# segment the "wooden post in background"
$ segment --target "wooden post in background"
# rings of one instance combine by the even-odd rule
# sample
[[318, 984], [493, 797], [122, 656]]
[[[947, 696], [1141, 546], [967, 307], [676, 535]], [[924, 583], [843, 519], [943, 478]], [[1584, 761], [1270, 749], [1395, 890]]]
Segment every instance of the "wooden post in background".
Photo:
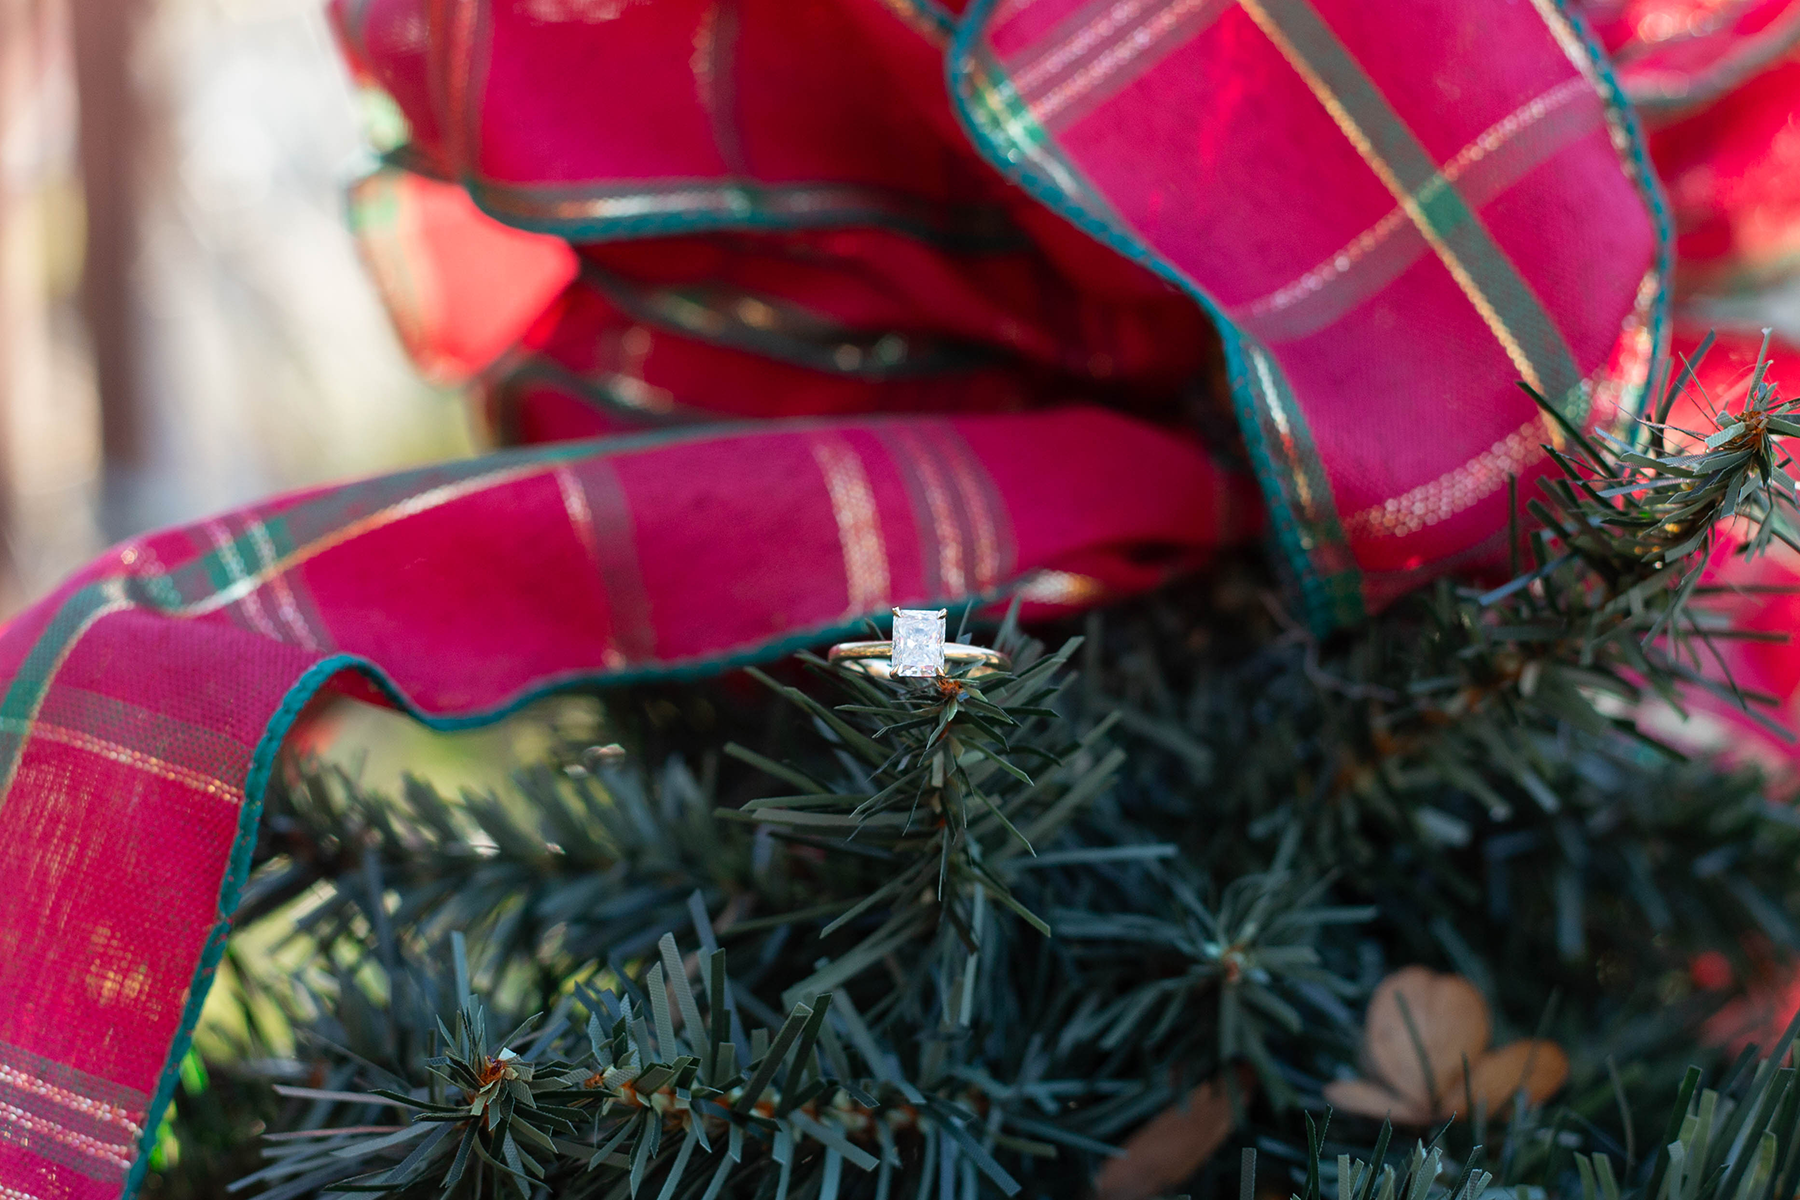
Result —
[[69, 0], [79, 109], [78, 163], [87, 212], [80, 304], [89, 333], [99, 407], [102, 463], [101, 524], [108, 539], [135, 532], [129, 507], [147, 459], [143, 361], [134, 280], [141, 244], [141, 226], [150, 130], [143, 96], [137, 84], [138, 50], [148, 15], [149, 0]]

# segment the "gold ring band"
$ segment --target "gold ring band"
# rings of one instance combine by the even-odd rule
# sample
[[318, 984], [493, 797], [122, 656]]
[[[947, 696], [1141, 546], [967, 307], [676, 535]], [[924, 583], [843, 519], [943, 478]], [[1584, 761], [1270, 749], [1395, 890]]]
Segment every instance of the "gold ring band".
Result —
[[[891, 678], [892, 640], [846, 642], [834, 645], [828, 653], [828, 662], [839, 663], [878, 678]], [[976, 664], [970, 674], [974, 677], [1008, 671], [1011, 667], [1010, 657], [998, 650], [959, 643], [944, 643], [943, 652], [946, 665]]]

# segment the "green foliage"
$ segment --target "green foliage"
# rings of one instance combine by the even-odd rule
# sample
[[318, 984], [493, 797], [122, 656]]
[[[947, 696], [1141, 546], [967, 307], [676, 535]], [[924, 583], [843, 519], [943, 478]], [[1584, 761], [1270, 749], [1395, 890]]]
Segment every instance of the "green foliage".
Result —
[[[1587, 438], [1540, 396], [1533, 397], [1566, 438], [1565, 448], [1545, 447], [1563, 474], [1545, 482], [1543, 499], [1531, 499], [1526, 507], [1543, 525], [1529, 536], [1532, 567], [1478, 602], [1495, 615], [1479, 627], [1511, 656], [1494, 660], [1491, 680], [1513, 682], [1522, 695], [1547, 687], [1572, 720], [1582, 720], [1581, 706], [1568, 694], [1586, 686], [1635, 703], [1640, 679], [1678, 709], [1682, 684], [1744, 700], [1715, 644], [1722, 639], [1754, 636], [1715, 620], [1693, 603], [1717, 545], [1731, 537], [1740, 556], [1762, 555], [1775, 540], [1800, 550], [1791, 522], [1800, 505], [1779, 438], [1800, 433], [1800, 402], [1782, 399], [1768, 375], [1767, 336], [1741, 412], [1712, 408], [1713, 430], [1675, 430], [1695, 447], [1691, 453], [1666, 452], [1669, 413], [1711, 345], [1710, 334], [1672, 387], [1665, 390], [1647, 427], [1650, 445], [1643, 450], [1603, 433]], [[1711, 677], [1701, 669], [1703, 647], [1723, 677]]]
[[[1370, 1154], [1339, 1153], [1332, 1165], [1322, 1152], [1331, 1114], [1309, 1129], [1304, 1181], [1292, 1200], [1322, 1200], [1333, 1183], [1340, 1200], [1477, 1200], [1484, 1195], [1510, 1200], [1555, 1196], [1562, 1200], [1758, 1200], [1793, 1196], [1800, 1187], [1800, 1078], [1791, 1053], [1800, 1018], [1796, 1016], [1765, 1059], [1747, 1047], [1716, 1087], [1703, 1087], [1700, 1068], [1686, 1071], [1657, 1145], [1647, 1162], [1637, 1163], [1629, 1146], [1618, 1164], [1608, 1149], [1570, 1150], [1564, 1159], [1557, 1129], [1543, 1130], [1526, 1114], [1502, 1138], [1492, 1162], [1479, 1144], [1461, 1161], [1446, 1153], [1441, 1129], [1429, 1144], [1419, 1141], [1398, 1161], [1387, 1153], [1393, 1130], [1385, 1123]], [[1245, 1151], [1241, 1168], [1242, 1195], [1255, 1194], [1255, 1151]], [[1498, 1174], [1520, 1179], [1536, 1175], [1540, 1184], [1515, 1183], [1510, 1191], [1488, 1188]]]
[[[831, 786], [792, 766], [776, 764], [734, 743], [725, 751], [797, 786], [798, 794], [753, 800], [718, 816], [770, 827], [796, 837], [852, 840], [864, 857], [882, 863], [865, 893], [846, 903], [821, 932], [826, 936], [877, 910], [887, 914], [856, 950], [788, 991], [849, 979], [901, 943], [930, 930], [957, 939], [972, 951], [975, 904], [986, 899], [1004, 906], [1046, 935], [1050, 927], [1017, 900], [1009, 880], [1011, 862], [1056, 834], [1106, 785], [1118, 758], [1070, 769], [1065, 762], [1094, 737], [1065, 746], [1032, 740], [1033, 731], [1059, 721], [1056, 711], [1042, 706], [1059, 687], [1059, 673], [1080, 642], [1073, 639], [1055, 654], [1041, 657], [1008, 626], [999, 640], [1020, 655], [1019, 669], [976, 679], [967, 669], [936, 681], [879, 680], [805, 656], [811, 666], [834, 674], [854, 702], [827, 707], [803, 691], [751, 672], [818, 721], [834, 740], [849, 767], [847, 776]], [[1035, 781], [1021, 763], [1040, 773]]]
[[[1095, 1172], [1133, 1132], [1211, 1079], [1230, 1092], [1236, 1147], [1255, 1147], [1305, 1200], [1478, 1200], [1498, 1186], [1659, 1200], [1770, 1200], [1793, 1158], [1788, 1067], [1727, 1072], [1709, 1103], [1680, 1074], [1690, 1060], [1717, 1067], [1695, 1030], [1729, 994], [1698, 991], [1687, 970], [1697, 951], [1724, 950], [1746, 981], [1800, 949], [1800, 823], [1753, 771], [1688, 759], [1637, 724], [1646, 697], [1681, 706], [1698, 686], [1725, 703], [1757, 700], [1708, 667], [1729, 628], [1706, 612], [1700, 569], [1730, 519], [1747, 554], [1787, 540], [1794, 493], [1780, 444], [1800, 423], [1760, 370], [1747, 402], [1681, 454], [1666, 451], [1666, 394], [1640, 447], [1566, 430], [1514, 582], [1491, 590], [1440, 583], [1351, 634], [1321, 642], [1286, 618], [1257, 561], [1223, 562], [1206, 579], [1104, 612], [1049, 654], [1007, 620], [992, 634], [1013, 670], [922, 681], [874, 679], [811, 656], [744, 678], [608, 696], [622, 752], [521, 774], [514, 795], [445, 798], [415, 781], [396, 799], [368, 794], [340, 772], [298, 772], [273, 801], [242, 923], [280, 924], [305, 967], [271, 986], [300, 1030], [265, 1168], [245, 1182], [268, 1196], [626, 1196], [673, 1200], [1087, 1194]], [[1414, 962], [1467, 975], [1492, 1007], [1499, 1037], [1550, 1036], [1572, 1056], [1572, 1085], [1553, 1106], [1454, 1124], [1411, 1151], [1363, 1119], [1323, 1120], [1322, 1085], [1357, 1070], [1360, 1002], [1386, 972]], [[1671, 1104], [1696, 1122], [1679, 1171], [1661, 1151], [1638, 1163], [1631, 1115]], [[1209, 1196], [1240, 1182], [1215, 1158], [1191, 1182]]]
[[[1057, 1154], [1106, 1155], [1106, 1143], [1244, 1050], [1282, 1087], [1270, 1037], [1291, 1039], [1321, 1013], [1346, 1038], [1348, 982], [1326, 971], [1312, 945], [1323, 928], [1365, 915], [1330, 907], [1322, 890], [1283, 868], [1232, 884], [1217, 903], [1172, 849], [1096, 806], [1126, 760], [1102, 720], [1080, 731], [1046, 704], [1065, 683], [1078, 638], [1049, 656], [1007, 626], [1000, 633], [1018, 672], [920, 682], [879, 681], [811, 659], [848, 702], [829, 708], [801, 689], [765, 681], [811, 721], [823, 752], [785, 763], [730, 745], [725, 754], [792, 790], [709, 814], [707, 785], [677, 766], [649, 775], [628, 765], [523, 777], [532, 805], [486, 799], [454, 807], [415, 783], [400, 805], [361, 795], [339, 774], [302, 777], [272, 824], [252, 899], [307, 893], [292, 937], [313, 939], [335, 966], [318, 984], [294, 981], [316, 1012], [311, 1047], [329, 1085], [280, 1091], [313, 1105], [250, 1182], [278, 1199], [355, 1186], [400, 1196], [657, 1188], [674, 1198], [692, 1169], [736, 1194], [763, 1186], [835, 1189], [845, 1162], [881, 1190], [994, 1187], [1007, 1194], [1058, 1173]], [[489, 944], [475, 971], [511, 1008], [550, 1010], [539, 1032], [487, 1039], [488, 1005], [469, 997], [446, 1016], [445, 996], [467, 994], [429, 964], [445, 937], [462, 946], [461, 924]], [[621, 1070], [642, 1071], [697, 1117], [678, 1129], [617, 1091]], [[674, 908], [699, 939], [704, 1021], [667, 928]], [[1184, 1004], [1188, 992], [1208, 994], [1231, 1015], [1222, 1035], [1200, 1034]], [[1122, 1037], [1156, 1003], [1165, 1037]], [[854, 1155], [818, 1132], [820, 1121], [857, 1131]], [[395, 1126], [382, 1106], [415, 1105], [418, 1123]], [[588, 1045], [569, 1042], [570, 1013], [587, 1015]], [[720, 938], [753, 967], [728, 976]], [[1044, 912], [1069, 925], [1068, 950], [1057, 948]], [[709, 1030], [705, 1047], [674, 1036], [678, 1028]], [[1172, 912], [1173, 942], [1145, 914]], [[1163, 980], [1170, 952], [1184, 962]]]
[[1301, 1035], [1308, 1020], [1329, 1025], [1336, 1013], [1317, 997], [1353, 997], [1355, 988], [1323, 966], [1316, 944], [1322, 928], [1368, 921], [1375, 909], [1329, 906], [1327, 885], [1296, 880], [1290, 866], [1298, 840], [1290, 834], [1270, 871], [1240, 877], [1227, 886], [1216, 909], [1200, 898], [1189, 880], [1170, 879], [1168, 914], [1059, 911], [1053, 917], [1059, 936], [1069, 943], [1068, 952], [1087, 974], [1090, 1003], [1073, 1013], [1058, 1035], [1061, 1048], [1091, 1037], [1102, 1051], [1134, 1043], [1143, 1053], [1182, 1061], [1200, 1057], [1195, 1039], [1217, 1039], [1209, 1055], [1216, 1062], [1250, 1061], [1267, 1089], [1287, 1103], [1295, 1097], [1268, 1048], [1271, 1034]]
[[[1123, 726], [1135, 739], [1126, 803], [1175, 815], [1203, 788], [1209, 836], [1182, 841], [1184, 855], [1214, 871], [1286, 828], [1303, 831], [1297, 865], [1314, 873], [1337, 872], [1343, 898], [1376, 906], [1384, 946], [1401, 961], [1434, 961], [1471, 976], [1502, 1010], [1529, 1019], [1559, 989], [1565, 1041], [1583, 1042], [1595, 1028], [1615, 1028], [1623, 1058], [1683, 1028], [1685, 1021], [1655, 1019], [1687, 991], [1682, 964], [1701, 948], [1723, 949], [1750, 976], [1753, 947], [1798, 947], [1791, 865], [1800, 849], [1790, 809], [1770, 802], [1755, 772], [1688, 760], [1637, 724], [1646, 695], [1682, 704], [1695, 686], [1755, 717], [1757, 701], [1715, 669], [1708, 647], [1742, 634], [1708, 611], [1701, 573], [1728, 517], [1739, 522], [1736, 553], [1755, 554], [1791, 537], [1791, 463], [1777, 442], [1793, 423], [1793, 402], [1782, 401], [1760, 367], [1743, 409], [1690, 436], [1697, 453], [1665, 453], [1666, 415], [1686, 372], [1658, 404], [1646, 451], [1567, 430], [1561, 473], [1531, 505], [1542, 527], [1523, 538], [1530, 559], [1512, 582], [1491, 591], [1445, 583], [1403, 600], [1363, 631], [1322, 644], [1286, 618], [1254, 578], [1221, 578], [1187, 603], [1200, 617], [1158, 604], [1108, 616], [1100, 703], [1122, 703]], [[1213, 631], [1261, 624], [1261, 636], [1223, 638]]]
[[680, 761], [673, 761], [653, 778], [641, 772], [606, 770], [604, 781], [586, 771], [535, 770], [519, 777], [512, 804], [496, 796], [468, 794], [455, 804], [417, 780], [409, 780], [401, 797], [370, 796], [341, 771], [307, 774], [277, 797], [263, 834], [269, 867], [255, 876], [240, 908], [239, 925], [250, 924], [324, 885], [328, 892], [296, 921], [294, 932], [328, 948], [343, 943], [352, 954], [372, 940], [382, 963], [394, 962], [399, 940], [438, 944], [453, 930], [462, 931], [492, 963], [519, 966], [548, 957], [554, 964], [641, 953], [666, 929], [686, 920], [688, 896], [698, 886], [709, 903], [743, 886], [751, 870], [748, 831], [716, 823], [707, 790]]
[[402, 1196], [451, 1195], [634, 1195], [648, 1185], [662, 1198], [698, 1193], [710, 1200], [734, 1178], [766, 1167], [777, 1174], [776, 1200], [793, 1190], [834, 1200], [844, 1168], [875, 1173], [883, 1193], [895, 1182], [899, 1139], [921, 1142], [929, 1159], [959, 1145], [994, 1185], [1011, 1194], [1018, 1186], [966, 1132], [975, 1117], [944, 1097], [922, 1095], [901, 1081], [881, 1078], [884, 1057], [856, 1013], [840, 1010], [832, 1027], [829, 992], [794, 1007], [776, 1031], [757, 1027], [745, 1041], [731, 1005], [725, 951], [716, 949], [698, 961], [705, 1016], [673, 936], [665, 934], [640, 987], [620, 978], [620, 992], [578, 988], [586, 1028], [575, 1029], [565, 1001], [539, 1029], [535, 1018], [503, 1038], [490, 1038], [484, 1003], [465, 992], [451, 1027], [438, 1026], [444, 1052], [426, 1060], [431, 1080], [424, 1088], [376, 1087], [367, 1096], [285, 1087], [287, 1095], [361, 1107], [384, 1100], [410, 1121], [371, 1127], [326, 1126], [277, 1145], [270, 1165], [246, 1180], [277, 1200], [327, 1189]]

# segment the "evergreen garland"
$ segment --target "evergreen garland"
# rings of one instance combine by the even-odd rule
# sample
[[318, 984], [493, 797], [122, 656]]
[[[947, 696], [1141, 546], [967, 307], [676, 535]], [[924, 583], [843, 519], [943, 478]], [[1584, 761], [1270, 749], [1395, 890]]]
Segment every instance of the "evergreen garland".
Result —
[[[1695, 987], [1689, 967], [1702, 952], [1724, 952], [1745, 981], [1800, 949], [1800, 822], [1752, 769], [1687, 759], [1634, 721], [1646, 696], [1679, 707], [1698, 691], [1754, 712], [1714, 652], [1734, 631], [1707, 612], [1702, 568], [1728, 532], [1745, 555], [1794, 541], [1795, 490], [1779, 440], [1800, 430], [1760, 364], [1744, 407], [1695, 432], [1666, 427], [1684, 372], [1662, 394], [1637, 442], [1558, 431], [1560, 476], [1527, 501], [1515, 579], [1492, 591], [1439, 583], [1353, 633], [1322, 642], [1287, 618], [1256, 559], [1224, 562], [1205, 579], [1102, 613], [1048, 650], [1007, 619], [991, 636], [1015, 664], [1006, 674], [879, 681], [806, 654], [768, 674], [607, 695], [618, 744], [522, 774], [513, 796], [444, 797], [415, 780], [397, 798], [368, 794], [340, 771], [298, 770], [274, 796], [239, 925], [289, 921], [312, 966], [275, 989], [301, 1040], [293, 1059], [213, 1068], [272, 1129], [246, 1194], [801, 1200], [986, 1195], [1142, 1197], [1177, 1189], [1293, 1192], [1304, 1200], [1470, 1200], [1515, 1185], [1591, 1200], [1754, 1200], [1794, 1194], [1800, 1104], [1785, 1040], [1760, 1066], [1748, 1051], [1726, 1070], [1697, 1040], [1698, 1023], [1732, 993]], [[1429, 1062], [1430, 1014], [1400, 1008], [1433, 1090], [1418, 1128], [1326, 1108], [1327, 1087], [1367, 1070], [1377, 983], [1415, 964], [1467, 978], [1507, 1043], [1531, 1035], [1568, 1053], [1569, 1086], [1551, 1101], [1524, 1084], [1489, 1102], [1471, 1065]], [[172, 1194], [216, 1159], [195, 1154], [160, 1182]], [[269, 1002], [248, 966], [234, 973], [249, 1010]], [[1642, 1115], [1674, 1110], [1666, 1131]]]

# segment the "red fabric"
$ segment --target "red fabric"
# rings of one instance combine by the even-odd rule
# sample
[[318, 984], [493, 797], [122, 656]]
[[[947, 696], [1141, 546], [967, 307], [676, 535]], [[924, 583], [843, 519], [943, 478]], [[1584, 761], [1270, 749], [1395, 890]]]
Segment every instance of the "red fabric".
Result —
[[1697, 114], [1656, 131], [1651, 138], [1652, 151], [1665, 180], [1676, 224], [1680, 284], [1687, 292], [1723, 292], [1771, 282], [1789, 273], [1800, 259], [1800, 130], [1793, 121], [1800, 102], [1800, 62], [1788, 61], [1774, 67]]
[[[587, 263], [645, 290], [672, 289], [697, 276], [722, 293], [805, 314], [820, 342], [883, 333], [959, 344], [981, 364], [902, 380], [853, 372], [798, 375], [716, 333], [702, 347], [582, 281], [521, 344], [522, 374], [498, 382], [500, 426], [517, 435], [567, 431], [571, 392], [595, 405], [603, 430], [649, 417], [1019, 407], [1085, 396], [1157, 411], [1207, 338], [1196, 291], [1229, 316], [1226, 353], [1240, 377], [1240, 420], [1316, 623], [1347, 622], [1412, 585], [1422, 564], [1495, 559], [1506, 475], [1543, 470], [1539, 416], [1512, 381], [1531, 378], [1576, 416], [1602, 422], [1637, 395], [1659, 335], [1657, 229], [1623, 115], [1568, 23], [1552, 10], [1510, 5], [1478, 43], [1462, 37], [1460, 6], [1416, 4], [1404, 18], [1356, 5], [1055, 0], [989, 5], [955, 46], [929, 4], [870, 0], [665, 0], [591, 7], [552, 0], [506, 6], [412, 6], [418, 0], [372, 0], [342, 16], [347, 38], [413, 121], [418, 148], [498, 219], [584, 242]], [[1429, 187], [1418, 165], [1443, 169], [1431, 212], [1408, 217], [1404, 198]], [[1318, 97], [1322, 70], [1349, 106], [1338, 112]], [[1024, 107], [1023, 124], [982, 116], [1009, 103]], [[403, 26], [428, 32], [400, 47], [384, 31]], [[1061, 220], [1007, 178], [1052, 196]], [[1097, 250], [1095, 233], [1151, 268]], [[1418, 71], [1420, 45], [1442, 60]]]
[[438, 383], [463, 383], [491, 365], [518, 340], [577, 273], [577, 256], [561, 239], [514, 229], [483, 215], [459, 186], [389, 169], [360, 180], [350, 192], [358, 242], [369, 270], [378, 282], [402, 342], [423, 375]]
[[[356, 190], [357, 223], [409, 349], [440, 379], [480, 372], [496, 430], [537, 447], [290, 497], [120, 546], [0, 633], [0, 992], [0, 1190], [37, 1197], [118, 1195], [135, 1177], [230, 922], [272, 756], [301, 708], [321, 687], [371, 688], [428, 719], [480, 720], [553, 686], [705, 671], [822, 640], [895, 603], [944, 603], [1018, 590], [1041, 612], [1150, 588], [1226, 543], [1270, 532], [1319, 628], [1349, 623], [1434, 573], [1488, 567], [1503, 547], [1505, 477], [1541, 472], [1548, 429], [1514, 383], [1529, 378], [1576, 419], [1602, 425], [1635, 404], [1665, 341], [1666, 229], [1642, 141], [1603, 58], [1553, 0], [1486, 7], [1455, 0], [979, 0], [343, 0], [334, 13], [358, 77], [389, 92], [411, 126], [403, 164]], [[1686, 111], [1783, 50], [1788, 5], [1643, 3], [1600, 11], [1629, 88], [1719, 132], [1691, 137], [1669, 123], [1657, 152], [1683, 175], [1710, 165], [1735, 181], [1677, 201], [1691, 246], [1718, 220], [1734, 231], [1719, 260], [1755, 261], [1765, 242], [1737, 236], [1781, 140], [1779, 70], [1715, 113]], [[1739, 669], [1790, 697], [1795, 671], [1754, 651]], [[1261, 490], [1230, 462], [1232, 416]], [[1687, 39], [1662, 37], [1654, 12], [1677, 12]]]
[[1676, 112], [1710, 102], [1788, 53], [1800, 37], [1800, 9], [1789, 0], [1592, 0], [1583, 7], [1614, 61], [1622, 84], [1634, 101], [1653, 113]]

